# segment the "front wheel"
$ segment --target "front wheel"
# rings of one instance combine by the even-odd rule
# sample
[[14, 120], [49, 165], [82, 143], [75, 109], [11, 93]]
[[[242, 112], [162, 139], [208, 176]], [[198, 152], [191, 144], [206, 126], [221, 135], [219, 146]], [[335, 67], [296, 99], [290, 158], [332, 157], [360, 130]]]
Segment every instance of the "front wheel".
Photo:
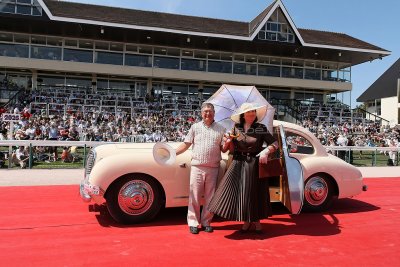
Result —
[[323, 211], [327, 209], [331, 204], [333, 200], [334, 196], [334, 187], [330, 179], [323, 176], [316, 175], [307, 179], [304, 186], [304, 209], [307, 211], [315, 212], [319, 211]]
[[156, 181], [152, 177], [142, 174], [137, 174], [123, 177], [115, 181], [110, 187], [106, 197], [107, 201], [107, 207], [110, 214], [118, 223], [128, 224], [139, 223], [149, 221], [155, 217], [160, 211], [164, 204], [162, 191]]

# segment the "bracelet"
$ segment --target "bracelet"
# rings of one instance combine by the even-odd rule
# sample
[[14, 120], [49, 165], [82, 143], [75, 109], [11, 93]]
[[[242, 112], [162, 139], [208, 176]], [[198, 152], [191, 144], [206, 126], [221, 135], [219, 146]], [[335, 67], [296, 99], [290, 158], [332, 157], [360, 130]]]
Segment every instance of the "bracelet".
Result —
[[272, 146], [274, 149], [274, 151], [278, 150], [278, 146], [275, 145], [275, 143], [272, 144], [268, 146]]
[[[268, 154], [272, 152], [271, 151], [267, 146], [263, 151], [262, 150], [260, 154], [266, 154], [264, 153]], [[268, 153], [265, 152], [269, 151], [268, 152]]]

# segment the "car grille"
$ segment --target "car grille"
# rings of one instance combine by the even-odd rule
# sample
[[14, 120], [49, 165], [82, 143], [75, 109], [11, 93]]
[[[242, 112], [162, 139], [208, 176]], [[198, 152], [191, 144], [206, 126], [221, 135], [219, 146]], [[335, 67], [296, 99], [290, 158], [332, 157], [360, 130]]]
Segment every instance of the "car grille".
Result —
[[94, 149], [92, 149], [91, 151], [90, 149], [89, 155], [88, 153], [85, 169], [85, 177], [86, 177], [90, 174], [92, 169], [94, 165], [95, 159], [96, 157]]

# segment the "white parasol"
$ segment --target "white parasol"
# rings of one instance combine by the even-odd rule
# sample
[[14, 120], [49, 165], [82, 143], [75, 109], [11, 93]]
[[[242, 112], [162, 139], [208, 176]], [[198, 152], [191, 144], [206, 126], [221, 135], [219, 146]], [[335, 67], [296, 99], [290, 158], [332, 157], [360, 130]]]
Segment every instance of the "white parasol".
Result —
[[213, 104], [215, 108], [215, 121], [220, 123], [228, 130], [232, 128], [234, 124], [230, 117], [243, 103], [255, 103], [259, 105], [266, 105], [267, 109], [267, 112], [265, 116], [259, 123], [263, 123], [267, 128], [272, 135], [273, 127], [273, 121], [275, 110], [261, 94], [255, 86], [240, 86], [223, 84], [209, 99], [204, 102]]

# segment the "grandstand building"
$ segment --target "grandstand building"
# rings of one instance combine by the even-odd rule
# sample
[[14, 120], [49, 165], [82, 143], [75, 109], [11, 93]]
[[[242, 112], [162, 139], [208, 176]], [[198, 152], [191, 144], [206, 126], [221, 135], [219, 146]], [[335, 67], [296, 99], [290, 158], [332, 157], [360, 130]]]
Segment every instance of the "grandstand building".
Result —
[[293, 99], [303, 101], [318, 101], [325, 102], [333, 97], [339, 100], [338, 94], [352, 91], [351, 74], [352, 66], [387, 56], [390, 52], [377, 46], [342, 33], [297, 28], [281, 0], [274, 1], [249, 22], [243, 22], [155, 12], [50, 0], [0, 0], [0, 80], [2, 84], [1, 98], [5, 101], [11, 97], [20, 86], [52, 92], [59, 90], [87, 90], [94, 94], [105, 91], [122, 93], [120, 105], [118, 101], [107, 103], [92, 101], [87, 97], [80, 101], [66, 104], [62, 94], [55, 110], [71, 108], [76, 109], [91, 105], [102, 111], [102, 107], [122, 106], [133, 112], [132, 101], [149, 96], [156, 99], [172, 96], [187, 96], [200, 99], [207, 98], [223, 84], [254, 85], [269, 99]]
[[400, 124], [400, 58], [395, 63], [380, 76], [366, 91], [357, 98], [357, 102], [363, 102], [367, 110], [371, 113], [375, 114], [384, 118], [394, 124]]

